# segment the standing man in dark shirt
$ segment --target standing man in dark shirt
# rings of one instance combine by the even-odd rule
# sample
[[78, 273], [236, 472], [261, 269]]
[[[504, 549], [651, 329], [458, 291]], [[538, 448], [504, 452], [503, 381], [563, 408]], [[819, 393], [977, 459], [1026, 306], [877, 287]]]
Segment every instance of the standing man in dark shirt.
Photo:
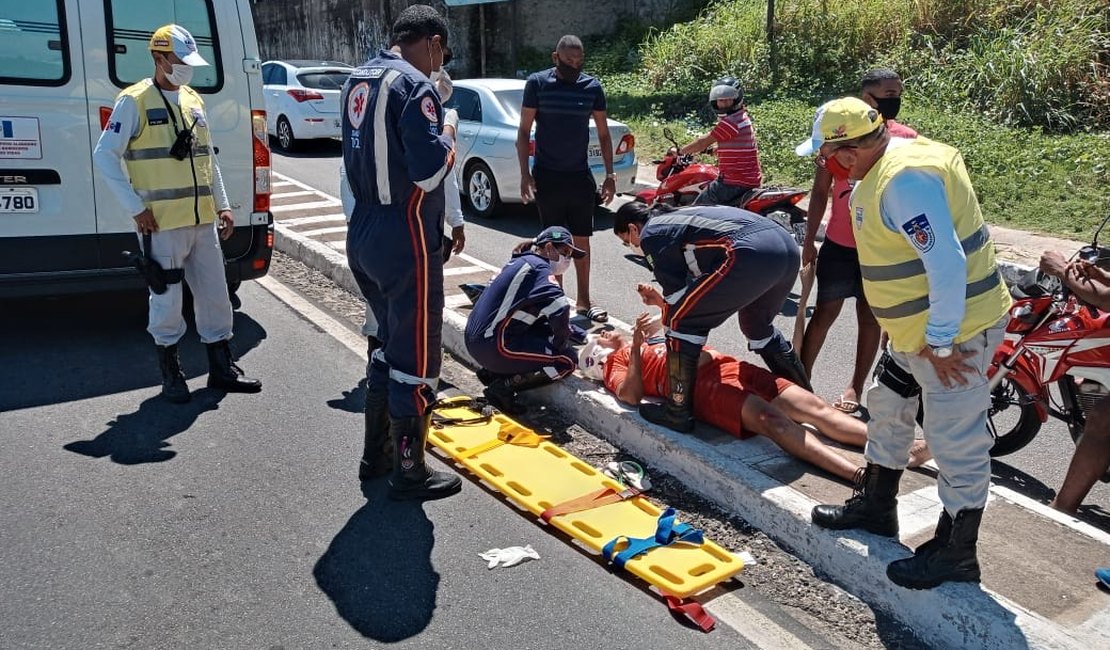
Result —
[[[615, 193], [615, 174], [613, 170], [613, 146], [608, 126], [604, 91], [596, 78], [583, 73], [584, 49], [579, 37], [569, 35], [561, 38], [552, 57], [555, 67], [531, 75], [526, 82], [517, 140], [517, 150], [521, 176], [521, 196], [525, 203], [536, 200], [543, 227], [562, 226], [572, 232], [574, 247], [588, 252], [583, 258], [574, 260], [577, 285], [576, 312], [600, 323], [608, 319], [607, 311], [593, 304], [590, 294], [590, 238], [593, 232], [593, 215], [597, 188], [589, 164], [590, 116], [595, 122], [606, 175], [601, 191], [602, 202], [609, 204]], [[531, 131], [535, 122], [535, 164], [529, 169]]]

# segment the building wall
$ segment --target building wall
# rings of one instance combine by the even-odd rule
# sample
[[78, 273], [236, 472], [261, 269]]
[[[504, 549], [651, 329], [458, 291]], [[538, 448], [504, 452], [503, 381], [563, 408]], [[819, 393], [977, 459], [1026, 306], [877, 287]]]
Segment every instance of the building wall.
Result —
[[[544, 51], [552, 48], [563, 34], [592, 35], [608, 33], [624, 18], [633, 16], [650, 21], [662, 21], [676, 6], [698, 0], [516, 0], [483, 5], [447, 8], [440, 0], [423, 0], [447, 16], [451, 30], [450, 44], [455, 58], [451, 70], [458, 77], [482, 75], [482, 35], [481, 24], [485, 24], [485, 76], [512, 76], [516, 71], [513, 54], [527, 48]], [[359, 63], [386, 42], [389, 26], [404, 7], [416, 3], [406, 0], [255, 0], [252, 6], [262, 59], [325, 59]]]

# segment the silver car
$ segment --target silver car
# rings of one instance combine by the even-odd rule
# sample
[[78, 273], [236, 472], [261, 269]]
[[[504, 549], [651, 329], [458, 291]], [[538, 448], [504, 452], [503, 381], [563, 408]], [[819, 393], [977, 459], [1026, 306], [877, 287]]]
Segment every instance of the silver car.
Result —
[[[454, 81], [454, 91], [446, 106], [458, 110], [459, 118], [455, 171], [464, 200], [477, 217], [490, 217], [501, 203], [521, 203], [519, 165], [515, 148], [525, 81], [516, 79], [468, 79]], [[633, 192], [637, 168], [634, 137], [625, 124], [609, 119], [608, 124], [614, 148], [614, 170], [617, 175], [616, 190], [619, 194]], [[590, 120], [589, 164], [599, 188], [606, 177], [595, 124]]]

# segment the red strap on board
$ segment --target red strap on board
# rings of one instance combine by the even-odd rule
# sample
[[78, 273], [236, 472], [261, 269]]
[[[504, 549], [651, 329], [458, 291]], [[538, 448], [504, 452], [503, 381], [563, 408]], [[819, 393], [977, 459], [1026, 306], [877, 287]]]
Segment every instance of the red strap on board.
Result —
[[669, 595], [664, 596], [668, 607], [671, 612], [684, 616], [695, 624], [698, 628], [707, 633], [711, 631], [715, 628], [716, 621], [698, 602], [691, 600], [685, 600]]

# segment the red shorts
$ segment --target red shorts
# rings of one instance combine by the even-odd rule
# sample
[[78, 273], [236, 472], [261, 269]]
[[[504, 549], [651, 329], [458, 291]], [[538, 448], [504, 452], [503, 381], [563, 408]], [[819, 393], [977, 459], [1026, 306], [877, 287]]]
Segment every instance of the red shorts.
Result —
[[777, 378], [765, 369], [746, 362], [724, 357], [699, 368], [694, 402], [695, 418], [719, 428], [741, 439], [749, 438], [757, 434], [742, 429], [741, 412], [748, 395], [754, 395], [768, 402], [774, 400], [787, 388], [795, 384], [785, 379]]

